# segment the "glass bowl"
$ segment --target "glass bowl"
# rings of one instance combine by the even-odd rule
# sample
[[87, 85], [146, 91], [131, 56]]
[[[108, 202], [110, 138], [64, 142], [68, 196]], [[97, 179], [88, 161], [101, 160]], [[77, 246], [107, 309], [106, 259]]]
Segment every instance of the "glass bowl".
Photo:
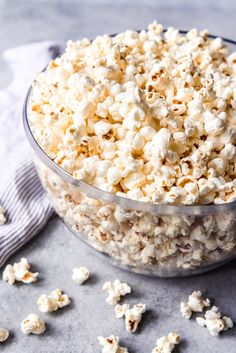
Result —
[[[28, 118], [28, 101], [31, 91], [31, 86], [24, 103], [23, 120], [26, 136], [34, 152], [35, 158], [35, 163], [41, 182], [49, 197], [57, 213], [71, 231], [99, 252], [105, 254], [115, 264], [138, 273], [166, 277], [172, 277], [198, 274], [217, 267], [236, 257], [236, 202], [216, 205], [177, 206], [136, 201], [106, 192], [74, 178], [49, 158], [36, 141], [31, 130]], [[236, 50], [236, 42], [222, 38], [230, 47]], [[211, 34], [210, 37], [217, 38]]]

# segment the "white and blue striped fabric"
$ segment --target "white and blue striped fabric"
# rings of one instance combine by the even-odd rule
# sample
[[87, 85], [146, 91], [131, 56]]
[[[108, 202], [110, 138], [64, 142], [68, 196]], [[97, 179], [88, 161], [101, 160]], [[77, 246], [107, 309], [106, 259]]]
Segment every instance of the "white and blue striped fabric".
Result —
[[28, 160], [18, 166], [9, 178], [7, 185], [3, 186], [0, 191], [0, 196], [1, 204], [6, 210], [5, 215], [7, 219], [6, 223], [0, 226], [0, 266], [4, 264], [7, 258], [38, 233], [45, 225], [54, 212], [41, 186], [36, 170], [32, 161]]
[[61, 47], [51, 42], [44, 42], [30, 44], [7, 50], [3, 55], [12, 72], [12, 80], [9, 86], [5, 89], [0, 90], [0, 206], [3, 206], [6, 211], [7, 222], [0, 226], [0, 268], [12, 254], [40, 232], [54, 213], [53, 209], [43, 190], [31, 157], [32, 153], [24, 134], [21, 115], [23, 103], [28, 88], [36, 74], [42, 70], [51, 59], [58, 55], [60, 48]]

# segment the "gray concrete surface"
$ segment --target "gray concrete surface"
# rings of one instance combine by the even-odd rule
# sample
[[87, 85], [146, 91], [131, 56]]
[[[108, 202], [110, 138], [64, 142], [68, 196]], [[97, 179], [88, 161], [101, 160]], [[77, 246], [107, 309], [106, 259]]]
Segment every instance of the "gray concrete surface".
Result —
[[[175, 352], [190, 353], [236, 353], [236, 327], [228, 331], [218, 338], [211, 337], [207, 330], [198, 326], [194, 320], [186, 321], [180, 317], [179, 302], [184, 299], [195, 289], [200, 289], [213, 298], [223, 314], [231, 316], [236, 322], [236, 307], [235, 303], [236, 285], [236, 262], [210, 273], [194, 277], [175, 279], [155, 279], [136, 275], [115, 268], [99, 257], [87, 246], [81, 242], [66, 229], [56, 216], [41, 234], [9, 260], [10, 264], [25, 255], [33, 265], [33, 269], [40, 272], [40, 279], [36, 284], [10, 286], [0, 280], [0, 324], [10, 329], [12, 338], [0, 347], [0, 351], [10, 353], [94, 353], [100, 351], [97, 341], [97, 336], [115, 334], [120, 336], [122, 345], [129, 347], [129, 353], [149, 353], [155, 345], [156, 338], [173, 330], [179, 331], [184, 340]], [[119, 0], [115, 2], [106, 0], [69, 1], [43, 0], [0, 0], [0, 51], [13, 46], [38, 40], [80, 38], [84, 36], [92, 37], [104, 32], [112, 33], [129, 28], [143, 28], [153, 19], [157, 19], [166, 26], [173, 25], [184, 29], [192, 27], [207, 28], [214, 34], [219, 34], [236, 39], [235, 17], [236, 1], [226, 1], [169, 0], [163, 1]], [[147, 304], [149, 310], [144, 316], [138, 332], [134, 336], [125, 332], [123, 320], [115, 319], [113, 309], [105, 303], [106, 294], [100, 289], [105, 280], [111, 280], [118, 278], [129, 283], [133, 289], [133, 294], [125, 298], [131, 303], [142, 302]], [[38, 312], [36, 302], [39, 295], [61, 286], [73, 300], [69, 307], [54, 314], [43, 315], [49, 328], [43, 336], [24, 336], [19, 329], [20, 321], [31, 312]], [[86, 264], [90, 269], [93, 275], [85, 286], [76, 286], [71, 279], [72, 267]], [[0, 86], [5, 87], [11, 76], [0, 60]]]
[[[95, 252], [69, 232], [56, 216], [38, 237], [12, 257], [9, 262], [17, 261], [21, 256], [26, 256], [32, 264], [32, 269], [40, 273], [39, 282], [29, 285], [20, 285], [11, 286], [1, 281], [0, 286], [0, 323], [10, 329], [12, 334], [11, 339], [0, 347], [1, 352], [12, 353], [89, 353], [100, 352], [97, 340], [98, 335], [109, 335], [113, 333], [120, 336], [122, 344], [128, 347], [130, 353], [151, 353], [157, 337], [174, 330], [179, 331], [184, 340], [175, 352], [190, 353], [236, 353], [236, 327], [224, 333], [218, 338], [212, 337], [206, 329], [198, 326], [194, 319], [187, 321], [181, 317], [179, 310], [179, 302], [184, 299], [195, 289], [201, 289], [205, 294], [214, 299], [215, 304], [219, 306], [223, 313], [231, 316], [236, 321], [235, 295], [236, 291], [236, 262], [226, 267], [204, 275], [194, 277], [174, 279], [156, 279], [132, 274], [114, 267], [96, 255]], [[132, 335], [125, 331], [123, 319], [117, 320], [114, 315], [114, 309], [105, 302], [106, 295], [101, 288], [105, 280], [113, 280], [117, 277], [130, 284], [133, 290], [133, 294], [127, 295], [125, 301], [130, 303], [143, 302], [147, 304], [148, 310], [144, 315], [138, 332]], [[44, 335], [38, 336], [34, 335], [26, 336], [21, 333], [19, 326], [21, 320], [31, 312], [38, 313], [36, 301], [40, 294], [48, 292], [58, 287], [62, 288], [72, 299], [72, 304], [66, 308], [51, 314], [42, 314], [48, 325], [48, 329]], [[91, 271], [92, 275], [89, 281], [82, 286], [75, 285], [71, 279], [72, 267], [85, 264]]]

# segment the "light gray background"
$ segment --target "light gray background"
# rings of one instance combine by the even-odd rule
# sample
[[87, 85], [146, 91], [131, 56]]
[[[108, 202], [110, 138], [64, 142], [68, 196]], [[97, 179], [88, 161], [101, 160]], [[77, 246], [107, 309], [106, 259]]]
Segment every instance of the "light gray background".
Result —
[[[131, 274], [113, 267], [107, 263], [72, 235], [64, 226], [56, 216], [49, 223], [46, 229], [34, 240], [17, 253], [9, 262], [13, 262], [25, 255], [33, 265], [33, 269], [40, 272], [40, 279], [36, 284], [11, 286], [0, 281], [0, 325], [9, 328], [11, 332], [11, 339], [0, 347], [1, 351], [9, 353], [92, 353], [100, 351], [97, 341], [97, 336], [115, 334], [120, 336], [122, 344], [128, 347], [130, 353], [150, 353], [155, 345], [156, 338], [173, 330], [180, 332], [183, 340], [176, 352], [191, 353], [236, 353], [236, 328], [226, 332], [219, 338], [211, 337], [207, 330], [198, 326], [194, 320], [186, 321], [179, 314], [179, 303], [195, 289], [200, 289], [212, 298], [224, 314], [231, 316], [236, 322], [236, 262], [213, 272], [200, 276], [177, 279], [155, 279]], [[161, 1], [150, 0], [146, 1], [131, 1], [118, 0], [114, 2], [106, 0], [71, 1], [41, 0], [0, 0], [0, 52], [10, 47], [38, 40], [80, 38], [86, 36], [91, 38], [104, 32], [113, 33], [130, 28], [138, 29], [145, 28], [150, 21], [156, 19], [167, 27], [171, 25], [184, 29], [195, 27], [200, 29], [208, 28], [212, 33], [236, 39], [236, 28], [235, 24], [236, 2], [232, 0], [224, 1], [169, 0]], [[138, 332], [133, 336], [125, 331], [123, 320], [115, 319], [113, 309], [105, 303], [106, 294], [100, 289], [105, 280], [113, 280], [117, 277], [129, 283], [133, 289], [133, 294], [125, 297], [130, 303], [143, 302], [150, 308], [144, 316]], [[43, 315], [49, 328], [43, 336], [24, 336], [19, 329], [20, 321], [31, 312], [37, 313], [36, 300], [40, 294], [48, 292], [60, 286], [72, 299], [72, 304], [67, 308], [51, 315]], [[71, 268], [80, 265], [87, 265], [92, 273], [91, 279], [83, 286], [76, 286], [71, 279]], [[0, 58], [0, 87], [5, 87], [11, 75]]]

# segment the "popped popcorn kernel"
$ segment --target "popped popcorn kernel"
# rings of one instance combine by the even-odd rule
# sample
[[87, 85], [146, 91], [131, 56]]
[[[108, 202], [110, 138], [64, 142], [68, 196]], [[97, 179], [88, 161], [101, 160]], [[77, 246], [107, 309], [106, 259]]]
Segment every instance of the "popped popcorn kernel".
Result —
[[113, 305], [120, 301], [122, 296], [124, 296], [127, 294], [131, 293], [131, 288], [127, 283], [123, 283], [118, 279], [117, 279], [113, 282], [105, 282], [103, 286], [103, 290], [107, 292], [108, 294], [106, 301], [109, 305]]
[[29, 264], [27, 259], [25, 258], [21, 258], [20, 262], [16, 263], [12, 265], [8, 264], [5, 268], [3, 272], [3, 281], [7, 282], [11, 285], [15, 283], [16, 282], [21, 282], [27, 284], [29, 284], [37, 281], [37, 278], [39, 274], [40, 273], [36, 272], [34, 273], [30, 271], [30, 264]]
[[67, 294], [62, 294], [62, 290], [61, 289], [57, 289], [51, 292], [52, 299], [53, 298], [55, 298], [56, 302], [57, 301], [59, 308], [62, 308], [70, 304], [71, 301], [70, 300]]
[[73, 270], [72, 279], [76, 284], [80, 284], [80, 285], [87, 281], [90, 275], [90, 274], [89, 270], [85, 267], [81, 267], [77, 268], [74, 268]]
[[62, 290], [61, 289], [57, 289], [53, 291], [48, 295], [43, 294], [38, 298], [37, 303], [40, 311], [43, 312], [48, 312], [57, 311], [57, 310], [66, 306], [70, 304], [70, 300], [67, 294], [62, 294]]
[[222, 317], [221, 313], [219, 311], [218, 307], [214, 306], [209, 310], [207, 310], [204, 317], [197, 317], [196, 320], [199, 325], [203, 327], [205, 326], [208, 330], [212, 336], [218, 336], [220, 332], [225, 331], [233, 327], [233, 322], [231, 318], [224, 316]]
[[102, 353], [128, 353], [128, 349], [124, 347], [120, 347], [119, 344], [119, 337], [117, 336], [112, 335], [106, 338], [101, 336], [98, 337], [99, 344], [102, 346]]
[[146, 305], [144, 304], [138, 303], [140, 304], [135, 304], [131, 309], [129, 304], [117, 305], [116, 305], [114, 311], [115, 309], [116, 318], [120, 318], [125, 317], [125, 321], [126, 331], [134, 333], [137, 329], [139, 324], [142, 318], [143, 313], [147, 312], [146, 311]]
[[140, 322], [142, 318], [143, 313], [147, 312], [146, 311], [146, 306], [147, 305], [139, 303], [141, 304], [135, 304], [132, 308], [125, 311], [125, 320], [126, 330], [133, 333], [136, 332], [137, 329]]
[[3, 272], [3, 281], [7, 282], [11, 285], [15, 283], [16, 280], [15, 273], [14, 269], [12, 265], [8, 264], [5, 268]]
[[175, 346], [179, 344], [180, 342], [180, 335], [176, 333], [169, 333], [168, 336], [164, 336], [158, 339], [157, 338], [156, 346], [152, 351], [152, 353], [170, 353], [174, 350]]
[[45, 332], [46, 328], [44, 320], [42, 319], [37, 315], [33, 313], [30, 313], [21, 323], [21, 331], [25, 334], [41, 334]]
[[122, 304], [124, 305], [117, 304], [114, 309], [115, 311], [116, 318], [121, 318], [125, 315], [126, 311], [130, 309], [130, 305], [128, 304]]
[[6, 210], [0, 205], [0, 225], [2, 225], [6, 223], [6, 218], [5, 214]]
[[4, 328], [0, 328], [0, 343], [5, 342], [9, 337], [9, 332], [8, 330]]
[[43, 294], [38, 298], [37, 302], [39, 309], [42, 312], [50, 312], [57, 311], [59, 307], [56, 299], [52, 297], [45, 295], [47, 294]]

